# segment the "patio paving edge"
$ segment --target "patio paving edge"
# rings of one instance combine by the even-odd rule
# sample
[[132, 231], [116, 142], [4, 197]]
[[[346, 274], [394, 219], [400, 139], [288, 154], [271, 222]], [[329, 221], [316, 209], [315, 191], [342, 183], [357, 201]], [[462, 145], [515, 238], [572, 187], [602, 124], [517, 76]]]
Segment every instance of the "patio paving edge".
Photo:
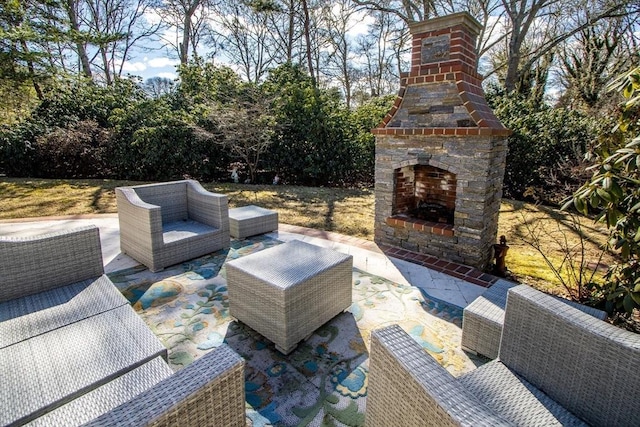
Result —
[[489, 287], [499, 280], [499, 277], [490, 274], [473, 267], [443, 260], [427, 255], [408, 251], [404, 249], [388, 245], [380, 244], [364, 239], [327, 231], [280, 223], [279, 226], [279, 231], [294, 233], [319, 238], [360, 248], [385, 255], [422, 266], [466, 281], [484, 287]]

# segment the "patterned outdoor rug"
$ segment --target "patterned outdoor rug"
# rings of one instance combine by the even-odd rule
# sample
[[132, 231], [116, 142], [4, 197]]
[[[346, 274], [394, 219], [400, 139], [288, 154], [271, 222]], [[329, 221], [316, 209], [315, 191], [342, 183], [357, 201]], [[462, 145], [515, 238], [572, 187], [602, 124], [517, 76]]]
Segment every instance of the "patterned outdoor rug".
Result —
[[233, 241], [229, 250], [221, 251], [157, 273], [152, 273], [142, 266], [110, 274], [110, 278], [131, 302], [134, 308], [169, 350], [169, 358], [172, 368], [179, 370], [224, 341], [246, 360], [246, 387], [247, 415], [254, 426], [271, 425], [285, 426], [300, 425], [362, 425], [367, 385], [369, 340], [371, 331], [396, 322], [455, 376], [474, 368], [474, 362], [460, 348], [462, 309], [446, 303], [426, 298], [418, 288], [401, 285], [357, 269], [353, 269], [353, 303], [350, 309], [331, 320], [286, 357], [274, 349], [273, 344], [251, 329], [229, 317], [225, 262], [282, 243], [267, 237], [256, 237], [248, 240]]

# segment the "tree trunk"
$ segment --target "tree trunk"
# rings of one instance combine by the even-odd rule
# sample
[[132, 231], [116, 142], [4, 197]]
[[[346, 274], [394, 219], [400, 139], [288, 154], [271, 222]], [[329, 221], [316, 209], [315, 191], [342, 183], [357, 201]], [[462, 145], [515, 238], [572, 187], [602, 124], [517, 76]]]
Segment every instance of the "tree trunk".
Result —
[[294, 8], [295, 4], [295, 0], [290, 0], [289, 5], [289, 22], [287, 46], [287, 55], [286, 55], [288, 64], [293, 62], [293, 47], [295, 34], [294, 29], [295, 31], [295, 10]]
[[507, 71], [505, 77], [505, 85], [506, 93], [512, 93], [516, 88], [517, 83], [519, 79], [519, 70], [518, 70], [521, 58], [520, 55], [520, 43], [517, 43], [515, 34], [512, 34], [512, 37], [509, 43], [509, 49], [507, 67]]
[[191, 15], [185, 13], [184, 23], [182, 43], [179, 44], [180, 61], [182, 65], [187, 64], [188, 60], [189, 44], [190, 39], [191, 21]]
[[188, 5], [188, 7], [185, 11], [183, 26], [183, 37], [182, 42], [179, 47], [180, 53], [180, 58], [181, 64], [186, 64], [189, 59], [189, 51], [191, 43], [191, 37], [192, 19], [197, 9], [201, 4], [202, 0], [192, 0], [193, 2]]
[[101, 46], [100, 51], [101, 55], [104, 66], [105, 80], [107, 85], [111, 85], [113, 81], [109, 62], [105, 46]]
[[304, 13], [304, 31], [306, 44], [308, 69], [314, 87], [317, 86], [317, 82], [315, 76], [313, 64], [312, 50], [310, 34], [310, 19], [309, 14], [308, 5], [306, 0], [302, 0], [302, 2]]
[[[43, 93], [37, 80], [35, 74], [35, 68], [32, 61], [29, 59], [27, 62], [27, 66], [31, 79], [33, 86], [39, 100], [43, 100], [44, 98]], [[27, 57], [28, 57], [29, 53], [29, 49], [27, 44], [25, 40], [21, 40], [21, 45]]]
[[[92, 74], [90, 62], [86, 50], [85, 43], [78, 39], [75, 42], [78, 54], [81, 64], [84, 75], [89, 78], [92, 78]], [[71, 28], [76, 34], [75, 38], [79, 38], [80, 32], [80, 27], [77, 16], [75, 8], [75, 4], [74, 0], [67, 0], [66, 3], [67, 11], [70, 21]]]

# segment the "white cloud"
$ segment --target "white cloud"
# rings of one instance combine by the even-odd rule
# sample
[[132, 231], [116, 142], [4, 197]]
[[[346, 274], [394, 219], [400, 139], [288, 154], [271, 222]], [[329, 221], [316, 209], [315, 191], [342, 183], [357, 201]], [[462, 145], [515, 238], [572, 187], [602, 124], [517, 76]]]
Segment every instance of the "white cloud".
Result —
[[156, 24], [160, 23], [162, 19], [160, 15], [157, 10], [153, 8], [150, 8], [145, 11], [144, 16], [144, 17], [148, 23], [152, 24]]
[[147, 69], [147, 65], [144, 63], [139, 61], [133, 62], [129, 61], [125, 61], [123, 65], [123, 71], [125, 71], [131, 73], [139, 72], [143, 71]]
[[376, 21], [373, 17], [365, 11], [363, 10], [351, 16], [350, 21], [350, 25], [348, 33], [350, 36], [355, 37], [361, 35], [367, 34], [370, 25], [371, 25]]
[[154, 68], [161, 68], [173, 66], [177, 65], [179, 62], [178, 60], [169, 58], [167, 57], [159, 57], [157, 58], [152, 58], [147, 60], [147, 63], [149, 67]]
[[163, 72], [156, 74], [157, 77], [166, 78], [172, 80], [176, 79], [177, 77], [178, 76], [174, 73], [168, 72]]

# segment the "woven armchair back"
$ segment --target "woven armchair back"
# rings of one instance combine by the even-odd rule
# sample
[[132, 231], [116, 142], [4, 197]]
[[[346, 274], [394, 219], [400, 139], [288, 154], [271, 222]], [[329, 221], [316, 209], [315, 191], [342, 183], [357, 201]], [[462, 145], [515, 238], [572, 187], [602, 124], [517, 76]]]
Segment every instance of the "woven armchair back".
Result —
[[500, 360], [564, 407], [590, 424], [624, 426], [638, 425], [637, 402], [632, 398], [640, 388], [640, 376], [637, 371], [640, 364], [640, 335], [618, 328], [528, 286], [517, 286], [509, 291], [505, 314], [505, 319], [499, 354]]
[[0, 236], [0, 302], [22, 297], [88, 279], [98, 277], [104, 273], [99, 230], [94, 226], [86, 226], [74, 230], [55, 232], [43, 235], [24, 237], [10, 237]]
[[136, 193], [144, 202], [161, 207], [162, 222], [164, 224], [188, 219], [187, 190], [187, 181], [170, 182], [157, 184], [137, 186], [132, 187]]

